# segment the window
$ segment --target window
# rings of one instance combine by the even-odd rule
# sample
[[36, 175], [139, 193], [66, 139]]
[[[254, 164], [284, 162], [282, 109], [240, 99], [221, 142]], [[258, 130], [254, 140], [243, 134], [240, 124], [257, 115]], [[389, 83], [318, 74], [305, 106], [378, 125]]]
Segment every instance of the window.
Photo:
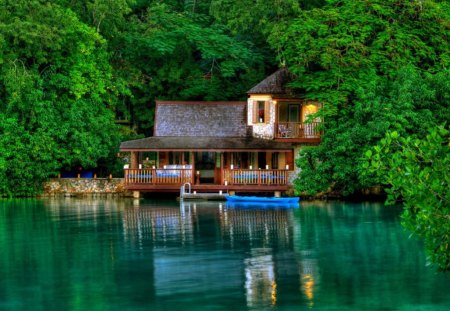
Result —
[[253, 123], [268, 123], [270, 119], [269, 118], [269, 101], [254, 101]]

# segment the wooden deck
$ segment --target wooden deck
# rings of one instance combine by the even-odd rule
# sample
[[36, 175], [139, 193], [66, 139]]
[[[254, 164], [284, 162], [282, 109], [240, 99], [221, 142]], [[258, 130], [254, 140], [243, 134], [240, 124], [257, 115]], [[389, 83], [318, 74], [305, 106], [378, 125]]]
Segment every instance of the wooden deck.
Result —
[[208, 183], [200, 183], [198, 179], [194, 177], [194, 171], [190, 169], [126, 169], [124, 173], [125, 179], [125, 188], [130, 191], [155, 192], [179, 192], [182, 185], [190, 182], [192, 191], [209, 193], [222, 191], [224, 193], [231, 192], [262, 192], [285, 191], [289, 189], [288, 180], [289, 170], [240, 169], [223, 169], [219, 183], [212, 184]]
[[[242, 192], [263, 192], [286, 191], [289, 189], [289, 185], [229, 185], [199, 184], [195, 184], [191, 186], [193, 191], [209, 193], [222, 191], [225, 193], [232, 191], [237, 193]], [[140, 184], [129, 184], [124, 187], [130, 191], [153, 192], [180, 192], [181, 185], [162, 185]]]

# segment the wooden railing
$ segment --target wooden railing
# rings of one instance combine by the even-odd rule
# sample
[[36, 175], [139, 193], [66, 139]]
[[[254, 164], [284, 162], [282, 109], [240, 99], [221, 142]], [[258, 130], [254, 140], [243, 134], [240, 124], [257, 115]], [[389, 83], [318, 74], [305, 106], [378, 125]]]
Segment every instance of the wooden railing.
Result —
[[182, 184], [187, 182], [192, 183], [193, 179], [192, 169], [169, 169], [125, 169], [124, 172], [125, 185], [132, 184]]
[[235, 185], [287, 185], [288, 181], [288, 170], [269, 170], [259, 169], [255, 170], [245, 169], [225, 169], [224, 172], [223, 177], [224, 184]]
[[297, 122], [279, 122], [275, 124], [275, 138], [320, 138], [320, 132], [319, 128], [320, 122], [313, 122], [308, 124]]

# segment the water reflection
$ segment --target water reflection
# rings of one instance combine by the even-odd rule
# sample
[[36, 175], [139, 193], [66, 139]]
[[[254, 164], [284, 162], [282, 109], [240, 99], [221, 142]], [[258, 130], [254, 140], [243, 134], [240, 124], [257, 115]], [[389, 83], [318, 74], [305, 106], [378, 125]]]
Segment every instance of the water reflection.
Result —
[[245, 285], [247, 302], [247, 306], [254, 308], [259, 308], [267, 306], [275, 306], [277, 301], [277, 285], [275, 277], [275, 270], [273, 258], [270, 249], [252, 249], [251, 257], [244, 260], [245, 266]]
[[426, 267], [422, 244], [410, 239], [399, 225], [399, 209], [384, 207], [380, 204], [354, 204], [339, 202], [302, 202], [300, 208], [244, 208], [217, 202], [191, 202], [128, 200], [95, 200], [62, 199], [58, 200], [0, 202], [0, 275], [0, 309], [16, 309], [69, 310], [82, 309], [88, 304], [91, 309], [214, 310], [286, 310], [303, 308], [326, 309], [332, 307], [349, 310], [408, 309], [418, 305], [424, 308], [446, 310], [450, 303], [449, 280]]

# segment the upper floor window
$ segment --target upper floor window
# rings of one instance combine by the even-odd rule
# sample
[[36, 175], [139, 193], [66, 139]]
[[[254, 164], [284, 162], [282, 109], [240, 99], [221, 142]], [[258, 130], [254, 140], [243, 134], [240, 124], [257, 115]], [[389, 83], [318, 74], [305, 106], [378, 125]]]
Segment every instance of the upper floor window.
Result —
[[253, 123], [269, 123], [270, 118], [269, 117], [269, 101], [254, 101], [253, 118]]

